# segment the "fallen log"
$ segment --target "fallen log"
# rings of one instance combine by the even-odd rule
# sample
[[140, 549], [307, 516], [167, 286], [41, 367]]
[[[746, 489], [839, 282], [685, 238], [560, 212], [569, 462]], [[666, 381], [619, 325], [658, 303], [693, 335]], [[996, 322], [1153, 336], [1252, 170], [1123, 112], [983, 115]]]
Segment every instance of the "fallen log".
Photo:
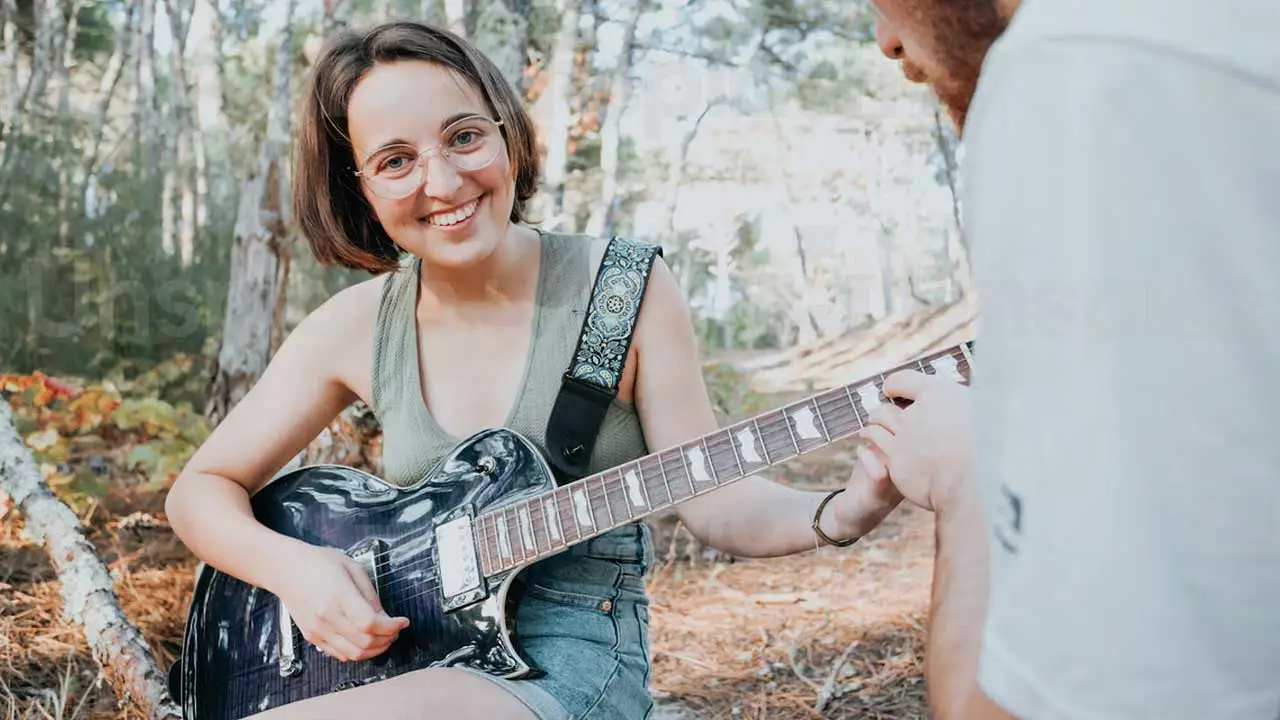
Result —
[[84, 534], [82, 525], [76, 515], [56, 497], [42, 477], [29, 450], [16, 431], [10, 405], [0, 398], [0, 493], [8, 494], [25, 519], [24, 534], [47, 551], [60, 580], [64, 618], [82, 626], [94, 658], [122, 704], [132, 703], [154, 720], [181, 717], [180, 710], [168, 695], [164, 674], [157, 668], [150, 650], [140, 632], [122, 613], [109, 572]]

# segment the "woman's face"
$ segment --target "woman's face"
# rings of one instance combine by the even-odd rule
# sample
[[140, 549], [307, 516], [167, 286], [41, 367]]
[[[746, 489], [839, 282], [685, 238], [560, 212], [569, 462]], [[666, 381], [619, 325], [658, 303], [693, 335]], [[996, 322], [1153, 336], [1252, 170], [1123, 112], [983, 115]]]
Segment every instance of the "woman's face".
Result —
[[[514, 198], [515, 169], [508, 158], [505, 142], [484, 100], [463, 77], [443, 67], [423, 61], [400, 61], [376, 66], [357, 83], [348, 104], [348, 127], [363, 192], [378, 222], [398, 246], [432, 264], [450, 267], [464, 267], [488, 258], [506, 237]], [[487, 157], [493, 160], [477, 168]], [[441, 153], [450, 150], [451, 159]]]

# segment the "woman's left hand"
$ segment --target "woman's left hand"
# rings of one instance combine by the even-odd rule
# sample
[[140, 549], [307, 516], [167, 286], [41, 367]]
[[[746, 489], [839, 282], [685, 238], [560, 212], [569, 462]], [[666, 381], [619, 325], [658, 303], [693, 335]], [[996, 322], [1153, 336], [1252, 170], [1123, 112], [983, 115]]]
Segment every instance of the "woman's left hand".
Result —
[[[879, 525], [903, 500], [903, 496], [891, 481], [884, 464], [869, 447], [859, 446], [856, 451], [858, 458], [845, 491], [834, 497], [828, 505], [820, 526], [829, 537], [839, 539], [865, 535]], [[838, 534], [834, 534], [827, 528], [833, 525]]]

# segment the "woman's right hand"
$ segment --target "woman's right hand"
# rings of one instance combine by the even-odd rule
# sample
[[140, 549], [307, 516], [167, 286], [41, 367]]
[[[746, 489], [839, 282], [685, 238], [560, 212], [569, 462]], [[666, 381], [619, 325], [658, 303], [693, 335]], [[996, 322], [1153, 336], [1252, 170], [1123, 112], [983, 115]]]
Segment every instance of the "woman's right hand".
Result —
[[304, 638], [327, 655], [345, 661], [366, 660], [382, 654], [410, 622], [404, 617], [388, 617], [363, 566], [338, 550], [302, 544], [295, 546], [283, 554], [279, 579], [270, 590], [281, 599]]

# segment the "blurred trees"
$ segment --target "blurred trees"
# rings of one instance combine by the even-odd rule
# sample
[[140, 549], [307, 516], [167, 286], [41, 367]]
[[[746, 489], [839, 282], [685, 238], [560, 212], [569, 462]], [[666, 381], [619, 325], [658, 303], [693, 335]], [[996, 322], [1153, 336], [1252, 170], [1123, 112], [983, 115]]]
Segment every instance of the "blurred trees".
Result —
[[545, 157], [544, 190], [533, 208], [546, 226], [559, 230], [633, 234], [662, 243], [694, 309], [706, 350], [775, 347], [828, 336], [885, 314], [956, 299], [964, 290], [964, 250], [955, 191], [958, 144], [921, 89], [910, 88], [872, 48], [871, 15], [864, 4], [825, 0], [0, 0], [0, 370], [133, 376], [178, 353], [200, 358], [194, 371], [213, 383], [209, 410], [215, 421], [242, 393], [286, 331], [322, 300], [362, 275], [315, 265], [288, 220], [289, 130], [303, 78], [326, 34], [391, 18], [425, 18], [468, 36], [489, 53], [527, 100]]

